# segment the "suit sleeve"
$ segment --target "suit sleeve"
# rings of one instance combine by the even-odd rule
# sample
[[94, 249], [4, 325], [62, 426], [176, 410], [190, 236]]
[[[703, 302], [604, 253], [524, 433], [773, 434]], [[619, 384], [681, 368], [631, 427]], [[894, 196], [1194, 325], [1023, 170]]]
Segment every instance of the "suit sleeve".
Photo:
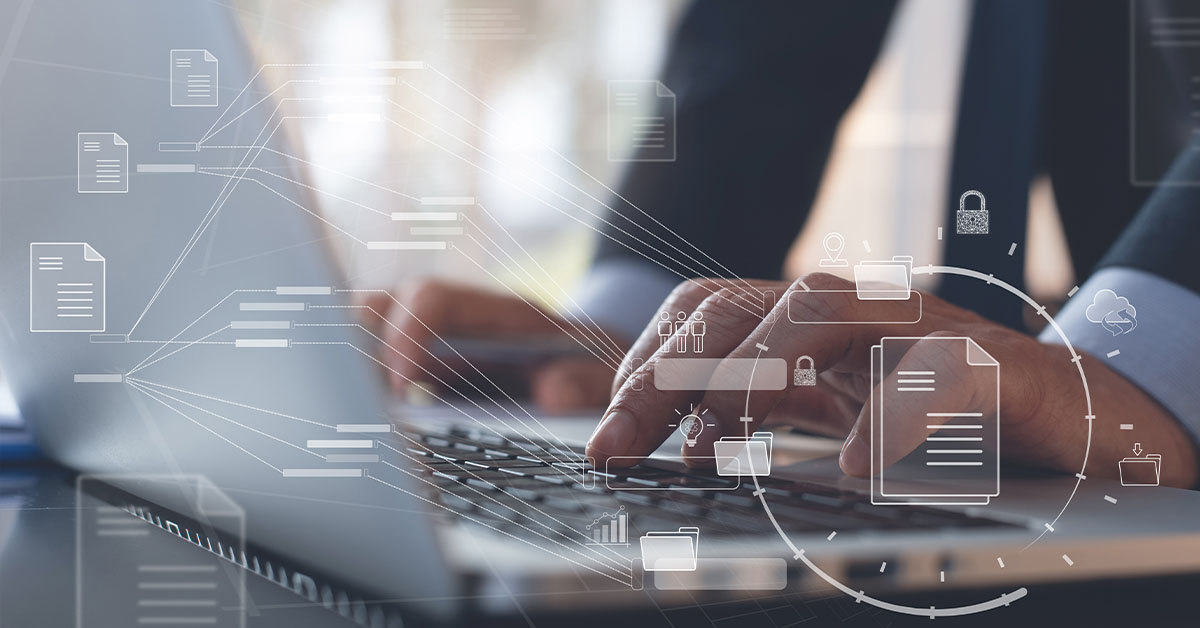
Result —
[[838, 123], [858, 92], [880, 48], [895, 6], [892, 0], [852, 2], [773, 1], [756, 3], [697, 0], [682, 20], [669, 51], [662, 82], [676, 94], [676, 161], [632, 163], [620, 188], [621, 196], [606, 213], [595, 261], [598, 265], [610, 260], [645, 260], [681, 278], [701, 276], [779, 277], [786, 254], [806, 218], [817, 189]]

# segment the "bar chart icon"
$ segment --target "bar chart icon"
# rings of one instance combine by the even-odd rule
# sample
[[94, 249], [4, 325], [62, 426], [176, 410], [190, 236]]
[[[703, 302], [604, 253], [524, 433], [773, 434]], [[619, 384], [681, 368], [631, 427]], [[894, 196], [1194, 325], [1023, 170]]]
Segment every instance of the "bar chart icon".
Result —
[[628, 546], [628, 515], [623, 505], [614, 513], [605, 512], [586, 526], [591, 536], [590, 545], [611, 545]]

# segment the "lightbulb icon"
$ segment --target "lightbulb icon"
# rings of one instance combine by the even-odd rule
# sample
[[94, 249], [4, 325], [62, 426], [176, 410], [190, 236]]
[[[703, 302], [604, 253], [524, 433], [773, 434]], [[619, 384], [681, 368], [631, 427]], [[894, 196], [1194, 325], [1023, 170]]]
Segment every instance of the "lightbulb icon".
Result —
[[696, 446], [697, 438], [703, 430], [704, 424], [698, 415], [693, 413], [685, 416], [681, 419], [678, 428], [685, 438], [685, 442], [687, 446], [692, 447]]
[[[676, 427], [685, 439], [685, 444], [690, 447], [694, 447], [697, 441], [697, 437], [701, 434], [706, 424], [700, 416], [706, 413], [707, 409], [697, 412], [694, 404], [689, 407], [688, 414], [685, 415], [678, 410], [675, 411], [677, 415], [681, 415], [680, 421], [676, 424], [670, 424], [670, 427]], [[713, 425], [712, 423], [708, 423], [707, 425]]]

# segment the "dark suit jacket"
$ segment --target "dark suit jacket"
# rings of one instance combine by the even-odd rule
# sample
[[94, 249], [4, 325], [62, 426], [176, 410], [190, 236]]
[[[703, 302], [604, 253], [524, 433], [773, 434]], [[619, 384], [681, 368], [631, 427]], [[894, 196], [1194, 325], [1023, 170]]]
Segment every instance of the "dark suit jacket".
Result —
[[[642, 254], [687, 277], [703, 274], [772, 278], [780, 276], [784, 258], [807, 216], [825, 166], [837, 124], [857, 94], [879, 52], [896, 4], [887, 0], [797, 0], [746, 2], [698, 0], [680, 22], [661, 80], [677, 94], [676, 121], [677, 160], [671, 163], [633, 163], [620, 192], [654, 219], [618, 201], [606, 219], [634, 234], [644, 228], [708, 264], [713, 273], [642, 234], [643, 245], [609, 226], [600, 242], [596, 260]], [[1076, 273], [1083, 279], [1101, 264], [1133, 265], [1200, 291], [1197, 275], [1180, 269], [1188, 237], [1197, 233], [1200, 196], [1189, 187], [1164, 190], [1147, 206], [1153, 187], [1133, 185], [1130, 173], [1130, 4], [1125, 0], [978, 0], [970, 26], [950, 185], [946, 193], [947, 263], [978, 268], [1021, 286], [1025, 270], [1023, 256], [1006, 257], [1010, 242], [1024, 242], [1029, 182], [1038, 172], [1050, 175]], [[1193, 156], [1181, 150], [1191, 138], [1180, 123], [1188, 118], [1187, 87], [1171, 76], [1150, 76], [1162, 63], [1144, 69], [1140, 88], [1162, 91], [1152, 123], [1139, 128], [1143, 141], [1160, 154]], [[940, 290], [949, 299], [1012, 326], [1021, 326], [1021, 304], [948, 277]], [[993, 219], [990, 236], [954, 236], [953, 215], [960, 194], [971, 187], [985, 190]], [[1175, 165], [1200, 182], [1200, 162]]]

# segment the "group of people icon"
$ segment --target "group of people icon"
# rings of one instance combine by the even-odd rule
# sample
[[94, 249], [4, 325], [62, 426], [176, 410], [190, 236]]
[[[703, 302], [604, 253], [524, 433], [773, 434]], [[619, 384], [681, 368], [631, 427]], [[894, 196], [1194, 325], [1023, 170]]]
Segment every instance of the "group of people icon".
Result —
[[690, 350], [695, 353], [702, 353], [704, 348], [704, 339], [706, 331], [706, 323], [703, 319], [703, 312], [694, 312], [690, 319], [685, 312], [678, 312], [676, 319], [672, 320], [669, 313], [664, 311], [660, 313], [660, 320], [658, 324], [658, 334], [661, 344], [665, 345], [674, 333], [676, 337], [676, 352], [685, 353]]

